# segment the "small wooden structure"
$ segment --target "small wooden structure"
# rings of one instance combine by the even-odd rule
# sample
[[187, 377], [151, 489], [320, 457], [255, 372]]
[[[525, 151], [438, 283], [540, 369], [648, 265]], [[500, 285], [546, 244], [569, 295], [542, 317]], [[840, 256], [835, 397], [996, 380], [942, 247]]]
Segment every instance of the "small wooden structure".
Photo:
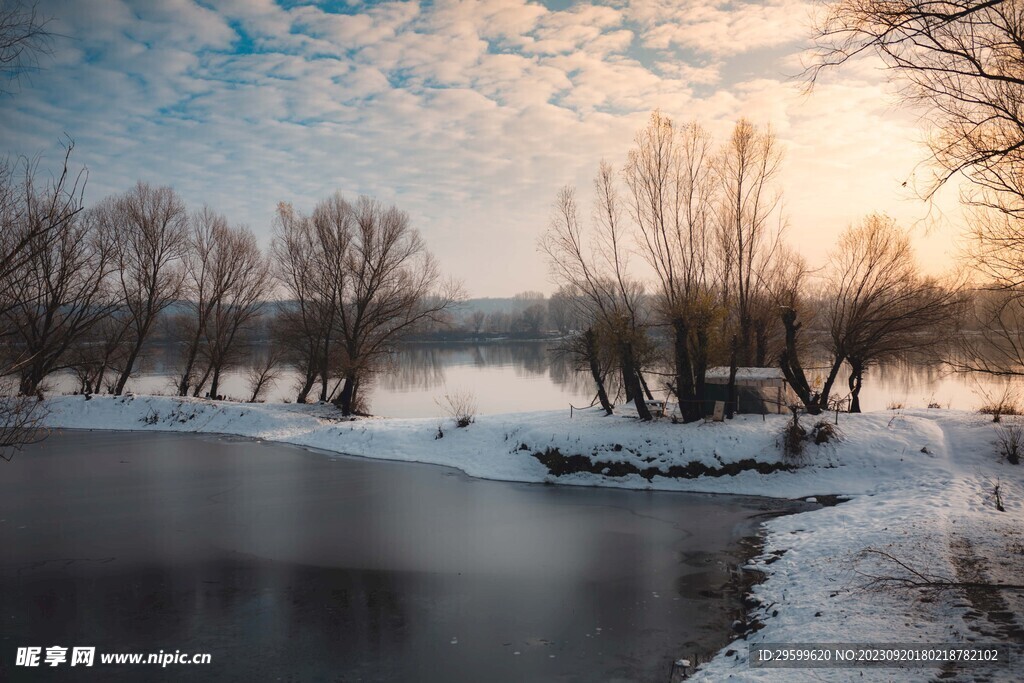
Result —
[[[785, 379], [781, 369], [776, 367], [741, 367], [736, 370], [737, 401], [736, 412], [760, 414], [769, 413], [788, 413], [787, 406], [796, 399]], [[705, 373], [705, 397], [710, 407], [717, 401], [726, 401], [730, 368], [723, 366], [710, 368]]]

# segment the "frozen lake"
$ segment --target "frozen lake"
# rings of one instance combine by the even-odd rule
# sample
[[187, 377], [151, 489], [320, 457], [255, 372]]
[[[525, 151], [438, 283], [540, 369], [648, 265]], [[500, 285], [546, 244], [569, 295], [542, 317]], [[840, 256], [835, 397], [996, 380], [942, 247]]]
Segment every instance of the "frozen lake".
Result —
[[[728, 588], [729, 564], [742, 564], [759, 517], [779, 510], [785, 503], [765, 499], [528, 485], [475, 480], [446, 468], [327, 455], [287, 446], [205, 436], [70, 431], [57, 434], [17, 455], [0, 476], [0, 640], [5, 653], [26, 646], [94, 646], [101, 652], [166, 652], [211, 653], [212, 665], [188, 668], [188, 680], [500, 681], [667, 681], [673, 659], [711, 653], [726, 643], [740, 605]], [[75, 679], [179, 680], [181, 669], [110, 665], [75, 671]], [[40, 671], [12, 668], [13, 656], [0, 658], [0, 680]]]

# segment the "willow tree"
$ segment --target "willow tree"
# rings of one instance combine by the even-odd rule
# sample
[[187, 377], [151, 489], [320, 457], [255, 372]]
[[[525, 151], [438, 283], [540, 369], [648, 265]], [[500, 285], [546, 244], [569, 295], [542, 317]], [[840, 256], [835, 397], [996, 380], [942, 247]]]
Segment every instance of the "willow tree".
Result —
[[821, 395], [826, 402], [844, 361], [849, 364], [850, 412], [860, 412], [859, 396], [865, 370], [871, 365], [910, 353], [922, 353], [936, 348], [951, 336], [962, 305], [962, 298], [958, 287], [946, 287], [934, 278], [922, 276], [915, 261], [908, 235], [886, 216], [875, 214], [844, 232], [830, 259], [825, 295], [831, 364]]
[[222, 237], [223, 241], [218, 250], [222, 252], [213, 263], [215, 272], [221, 270], [222, 285], [217, 297], [213, 298], [203, 325], [202, 352], [205, 363], [204, 371], [195, 383], [194, 395], [199, 395], [209, 380], [208, 395], [213, 398], [220, 397], [220, 381], [225, 371], [244, 357], [247, 347], [246, 343], [263, 308], [270, 287], [269, 262], [261, 251], [253, 233], [245, 227], [236, 227], [228, 230]]
[[462, 296], [461, 287], [453, 281], [443, 280], [436, 260], [428, 250], [419, 232], [412, 227], [408, 213], [366, 197], [360, 197], [351, 208], [354, 220], [349, 247], [344, 254], [341, 280], [339, 284], [341, 295], [337, 326], [342, 346], [341, 366], [344, 384], [335, 402], [344, 415], [352, 415], [360, 404], [359, 388], [381, 367], [382, 361], [394, 353], [396, 343], [423, 324], [446, 321], [446, 314]]
[[337, 254], [344, 251], [344, 244], [350, 229], [341, 224], [334, 234], [323, 220], [316, 225], [310, 217], [302, 214], [286, 203], [279, 203], [277, 212], [272, 250], [277, 279], [290, 299], [279, 306], [274, 335], [277, 343], [288, 350], [289, 360], [299, 368], [300, 378], [296, 402], [305, 403], [318, 377], [321, 382], [321, 400], [328, 400], [330, 345], [338, 303], [338, 284], [341, 278]]
[[[289, 316], [295, 322], [298, 345], [306, 351], [305, 380], [299, 396], [302, 401], [316, 377], [321, 380], [321, 399], [333, 401], [345, 416], [362, 412], [363, 403], [361, 390], [395, 350], [395, 345], [407, 334], [430, 322], [442, 322], [462, 292], [456, 283], [443, 280], [438, 266], [406, 212], [362, 196], [353, 204], [337, 194], [317, 204], [311, 216], [303, 216], [284, 204], [279, 210], [279, 231], [275, 246], [281, 280], [294, 298]], [[340, 379], [340, 387], [332, 389], [328, 386], [331, 375]]]
[[179, 395], [186, 396], [190, 388], [197, 397], [210, 380], [209, 394], [214, 398], [218, 395], [220, 377], [228, 365], [237, 358], [241, 350], [240, 339], [254, 321], [262, 308], [270, 283], [268, 261], [261, 252], [254, 236], [246, 227], [229, 227], [225, 218], [205, 207], [193, 215], [184, 259], [186, 276], [184, 290], [190, 311], [183, 321], [186, 338], [184, 364], [178, 388]]
[[781, 168], [782, 150], [771, 128], [760, 128], [743, 118], [736, 123], [730, 137], [721, 147], [716, 162], [716, 172], [720, 186], [717, 217], [719, 233], [718, 252], [722, 270], [722, 301], [731, 314], [726, 319], [729, 339], [729, 374], [727, 388], [726, 415], [730, 418], [737, 403], [736, 377], [738, 366], [765, 366], [768, 350], [763, 341], [766, 334], [757, 334], [758, 312], [763, 312], [765, 299], [764, 276], [780, 248], [783, 223], [781, 212], [781, 194], [775, 186]]
[[153, 187], [140, 181], [134, 188], [122, 194], [105, 200], [99, 208], [100, 216], [112, 234], [112, 249], [121, 309], [118, 315], [120, 322], [116, 332], [120, 344], [124, 345], [124, 357], [112, 392], [118, 396], [122, 393], [143, 348], [149, 338], [160, 315], [179, 299], [184, 273], [181, 260], [187, 245], [188, 217], [184, 202], [171, 187]]
[[658, 282], [657, 299], [660, 316], [671, 328], [675, 382], [670, 388], [677, 397], [684, 422], [702, 418], [705, 375], [709, 357], [712, 326], [718, 314], [715, 242], [715, 212], [719, 186], [715, 173], [713, 143], [706, 131], [696, 122], [678, 127], [667, 117], [655, 111], [646, 128], [637, 135], [623, 173], [629, 192], [630, 213], [637, 228], [639, 251], [654, 271]]
[[553, 279], [559, 284], [578, 294], [574, 299], [581, 308], [580, 318], [591, 322], [583, 334], [588, 361], [602, 407], [611, 415], [612, 407], [599, 367], [598, 346], [602, 340], [612, 348], [620, 370], [627, 401], [633, 400], [640, 420], [651, 420], [652, 416], [644, 400], [645, 393], [641, 377], [640, 356], [646, 341], [646, 320], [642, 304], [643, 286], [629, 274], [628, 261], [629, 237], [622, 219], [623, 209], [615, 184], [615, 173], [611, 166], [602, 162], [594, 183], [595, 192], [594, 223], [588, 239], [579, 218], [574, 188], [566, 187], [559, 192], [552, 221], [539, 246], [547, 256]]

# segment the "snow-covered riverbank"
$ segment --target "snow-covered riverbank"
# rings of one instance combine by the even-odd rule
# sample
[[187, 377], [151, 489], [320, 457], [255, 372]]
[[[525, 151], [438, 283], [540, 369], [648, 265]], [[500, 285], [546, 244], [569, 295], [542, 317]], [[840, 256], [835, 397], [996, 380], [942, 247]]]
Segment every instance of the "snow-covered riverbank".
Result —
[[[763, 475], [749, 469], [733, 476], [670, 478], [650, 473], [699, 463], [710, 470], [749, 460], [773, 465], [784, 462], [780, 444], [786, 417], [741, 416], [729, 423], [675, 425], [665, 421], [645, 425], [621, 416], [605, 417], [598, 411], [530, 413], [478, 417], [467, 429], [456, 429], [448, 419], [340, 419], [331, 406], [255, 405], [160, 397], [58, 397], [47, 401], [46, 424], [53, 428], [176, 431], [230, 434], [376, 458], [434, 463], [457, 468], [472, 476], [515, 481], [748, 494], [792, 498], [836, 494], [852, 498], [841, 505], [767, 521], [765, 554], [754, 563], [768, 578], [753, 590], [761, 605], [753, 614], [765, 627], [726, 648], [697, 674], [706, 680], [774, 680], [930, 680], [937, 669], [749, 669], [746, 659], [749, 643], [867, 642], [909, 643], [997, 642], [1021, 638], [1024, 598], [1019, 591], [935, 592], [880, 583], [870, 577], [913, 578], [906, 567], [952, 582], [1018, 583], [1024, 560], [1024, 466], [1009, 465], [996, 454], [996, 427], [989, 417], [949, 410], [890, 411], [839, 417], [840, 441], [819, 446], [808, 444], [800, 469]], [[649, 472], [615, 477], [580, 472], [556, 477], [533, 454], [556, 451], [565, 456], [578, 455]], [[995, 680], [1019, 680], [1019, 671], [1012, 666], [987, 669]], [[1005, 512], [996, 510], [994, 490], [998, 485]], [[969, 680], [978, 669], [964, 669], [958, 679]]]

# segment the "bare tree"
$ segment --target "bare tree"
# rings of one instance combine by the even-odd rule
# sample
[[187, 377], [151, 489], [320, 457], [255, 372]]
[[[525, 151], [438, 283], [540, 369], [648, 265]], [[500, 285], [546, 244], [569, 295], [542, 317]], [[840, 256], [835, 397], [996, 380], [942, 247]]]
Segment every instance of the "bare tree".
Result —
[[573, 300], [576, 295], [569, 289], [563, 286], [558, 289], [548, 300], [548, 318], [553, 326], [560, 334], [565, 335], [571, 331], [579, 329], [580, 322], [577, 318], [577, 307]]
[[638, 350], [645, 338], [643, 313], [641, 309], [642, 286], [629, 275], [626, 250], [626, 234], [621, 220], [622, 212], [614, 182], [614, 170], [603, 161], [595, 180], [596, 199], [594, 211], [594, 228], [591, 242], [586, 240], [579, 220], [574, 188], [566, 187], [559, 191], [551, 224], [539, 246], [547, 256], [554, 281], [580, 294], [572, 299], [581, 307], [579, 318], [590, 322], [583, 334], [582, 352], [586, 356], [601, 404], [608, 415], [612, 413], [612, 405], [607, 393], [598, 357], [599, 341], [604, 340], [612, 346], [621, 372], [627, 401], [634, 399], [639, 418], [646, 421], [653, 418], [645, 402], [638, 364]]
[[783, 250], [769, 280], [768, 289], [783, 326], [783, 339], [778, 355], [779, 365], [787, 382], [810, 414], [818, 414], [827, 407], [827, 395], [823, 404], [819, 393], [814, 390], [806, 375], [801, 358], [807, 347], [806, 336], [799, 334], [807, 322], [814, 323], [817, 317], [816, 312], [820, 309], [819, 302], [807, 296], [808, 282], [810, 272], [804, 259], [791, 251]]
[[253, 234], [246, 228], [230, 228], [223, 233], [213, 261], [214, 281], [223, 285], [213, 287], [218, 294], [213, 299], [203, 327], [204, 352], [208, 360], [205, 374], [196, 384], [196, 391], [200, 391], [208, 377], [210, 381], [209, 395], [218, 398], [220, 381], [225, 370], [237, 361], [244, 349], [241, 343], [262, 310], [269, 285], [269, 263], [262, 253]]
[[353, 208], [355, 223], [344, 258], [342, 278], [339, 282], [341, 303], [337, 323], [342, 345], [342, 366], [344, 385], [335, 401], [344, 415], [353, 414], [359, 405], [359, 388], [375, 371], [380, 363], [393, 353], [395, 343], [422, 324], [440, 319], [463, 296], [460, 287], [454, 282], [443, 282], [436, 262], [417, 231], [411, 227], [408, 214], [392, 206], [387, 206], [366, 197], [360, 197]]
[[[178, 395], [187, 395], [190, 388], [198, 397], [209, 379], [211, 383], [209, 394], [217, 397], [221, 374], [238, 353], [240, 333], [244, 333], [259, 313], [269, 286], [269, 264], [260, 251], [254, 236], [245, 228], [231, 228], [224, 217], [205, 207], [193, 215], [184, 258], [185, 271], [184, 292], [191, 313], [182, 321], [187, 337], [183, 368], [178, 387]], [[201, 357], [205, 362], [202, 375], [196, 378], [197, 362]]]
[[12, 315], [19, 310], [40, 305], [40, 292], [33, 288], [31, 279], [25, 276], [30, 264], [37, 264], [41, 254], [50, 251], [58, 236], [65, 232], [81, 210], [85, 176], [84, 171], [76, 175], [70, 172], [69, 163], [74, 144], [70, 140], [66, 143], [62, 169], [50, 182], [42, 185], [37, 181], [37, 163], [24, 158], [15, 164], [5, 161], [0, 164], [0, 319], [5, 321], [0, 327], [0, 341], [4, 347], [5, 355], [0, 366], [0, 381], [4, 384], [0, 401], [0, 457], [8, 459], [24, 445], [36, 441], [46, 433], [39, 427], [43, 414], [42, 404], [33, 396], [14, 397], [16, 387], [9, 384], [8, 377], [21, 375], [36, 356], [35, 352], [23, 349], [19, 344], [18, 329], [10, 324]]
[[780, 206], [781, 196], [773, 187], [781, 166], [782, 151], [771, 129], [762, 130], [743, 118], [736, 125], [730, 138], [721, 149], [716, 166], [721, 189], [718, 217], [720, 233], [719, 257], [722, 261], [723, 279], [722, 300], [733, 313], [726, 321], [732, 325], [729, 365], [728, 394], [726, 404], [727, 416], [731, 417], [737, 401], [735, 379], [738, 366], [764, 366], [767, 361], [767, 347], [756, 343], [755, 316], [759, 301], [764, 298], [763, 274], [775, 256], [781, 242], [782, 222]]
[[49, 20], [39, 15], [36, 3], [28, 3], [17, 0], [4, 0], [0, 5], [0, 74], [6, 82], [0, 83], [0, 95], [11, 92], [11, 87], [24, 73], [37, 67], [39, 55], [49, 54], [53, 36], [48, 28]]
[[925, 192], [930, 195], [951, 176], [960, 173], [981, 186], [1002, 189], [1007, 183], [1012, 193], [1018, 195], [1019, 169], [1024, 157], [1024, 18], [1018, 2], [1011, 0], [838, 0], [828, 3], [816, 28], [816, 54], [806, 73], [812, 84], [823, 69], [840, 65], [863, 54], [875, 54], [883, 60], [903, 87], [901, 93], [908, 102], [923, 107], [929, 114], [934, 133], [929, 143], [938, 173]]
[[480, 310], [475, 310], [469, 315], [468, 320], [469, 326], [473, 333], [478, 335], [483, 331], [486, 319], [486, 314]]
[[807, 72], [811, 84], [823, 69], [840, 65], [863, 54], [877, 54], [891, 69], [904, 100], [926, 112], [930, 126], [929, 147], [933, 174], [921, 190], [929, 198], [952, 177], [959, 175], [969, 181], [961, 197], [972, 210], [967, 257], [982, 277], [981, 288], [1003, 290], [1003, 294], [981, 297], [976, 323], [994, 343], [990, 345], [964, 338], [966, 352], [994, 352], [991, 357], [956, 359], [960, 369], [1012, 374], [1017, 372], [1010, 343], [1020, 330], [1005, 325], [1016, 324], [1013, 300], [1024, 281], [1024, 243], [1020, 221], [1024, 218], [1024, 14], [1016, 0], [840, 0], [829, 3], [817, 28], [817, 53]]
[[[363, 196], [353, 205], [337, 194], [319, 203], [311, 216], [302, 216], [288, 205], [280, 204], [274, 250], [280, 280], [293, 299], [284, 311], [291, 324], [286, 338], [305, 376], [297, 399], [303, 403], [317, 378], [321, 383], [321, 400], [332, 400], [346, 416], [360, 411], [360, 388], [392, 353], [396, 342], [427, 323], [445, 321], [450, 308], [462, 295], [457, 284], [442, 282], [438, 268], [419, 234], [410, 225], [408, 214]], [[329, 382], [336, 376], [339, 381], [332, 387]]]
[[[50, 223], [50, 229], [36, 237], [42, 244], [32, 246], [32, 258], [13, 274], [18, 282], [0, 281], [5, 289], [18, 291], [18, 300], [3, 319], [15, 335], [16, 342], [25, 354], [25, 361], [19, 366], [20, 394], [35, 394], [46, 376], [71, 365], [69, 350], [114, 310], [115, 300], [110, 293], [109, 280], [113, 263], [111, 237], [91, 213], [78, 214], [78, 207], [73, 207], [74, 214], [60, 216], [59, 220]], [[35, 233], [31, 218], [22, 229]]]
[[82, 209], [83, 203], [82, 197], [87, 176], [84, 170], [74, 175], [70, 168], [70, 160], [74, 147], [73, 141], [67, 139], [61, 171], [52, 180], [40, 186], [38, 178], [38, 161], [22, 157], [16, 164], [4, 159], [0, 164], [0, 281], [8, 283], [8, 287], [0, 292], [0, 315], [25, 299], [24, 284], [16, 275], [36, 256], [38, 251], [47, 248], [66, 223], [71, 222]]
[[123, 194], [106, 200], [101, 210], [113, 233], [114, 254], [123, 309], [123, 326], [117, 336], [126, 343], [126, 356], [112, 392], [118, 396], [122, 393], [142, 349], [159, 315], [178, 299], [184, 272], [179, 263], [185, 248], [189, 219], [183, 202], [171, 187], [152, 187], [140, 181], [134, 188]]
[[696, 122], [677, 128], [669, 118], [654, 111], [647, 127], [638, 134], [623, 173], [628, 187], [632, 217], [638, 228], [640, 252], [654, 270], [659, 286], [659, 313], [672, 330], [675, 383], [669, 387], [677, 397], [684, 420], [688, 422], [701, 418], [706, 367], [708, 363], [712, 324], [719, 308], [715, 294], [714, 221], [718, 186], [714, 175], [712, 140]]
[[765, 365], [764, 350], [759, 350], [756, 357], [752, 343], [753, 309], [762, 284], [763, 275], [780, 245], [781, 229], [780, 206], [781, 196], [773, 186], [781, 167], [782, 151], [771, 129], [762, 130], [743, 118], [736, 125], [730, 138], [719, 153], [717, 171], [721, 187], [721, 200], [719, 205], [720, 247], [728, 265], [724, 277], [725, 298], [734, 305], [737, 317], [739, 362], [745, 365]]
[[79, 382], [79, 392], [86, 394], [105, 391], [112, 394], [115, 385], [107, 380], [108, 372], [123, 367], [126, 354], [124, 342], [130, 330], [127, 314], [122, 301], [118, 298], [122, 292], [114, 284], [115, 307], [111, 313], [97, 322], [90, 332], [82, 336], [72, 349], [70, 365]]
[[318, 377], [321, 382], [321, 400], [328, 400], [328, 384], [335, 369], [331, 367], [331, 347], [340, 299], [339, 283], [344, 280], [343, 261], [351, 234], [351, 209], [342, 197], [336, 196], [330, 200], [334, 211], [324, 204], [316, 221], [295, 211], [291, 205], [282, 202], [278, 207], [273, 251], [277, 277], [290, 298], [279, 310], [280, 323], [276, 327], [276, 339], [290, 350], [290, 359], [301, 370], [302, 378], [296, 401], [304, 404]]
[[505, 311], [494, 311], [487, 315], [486, 324], [486, 328], [489, 332], [496, 333], [506, 333], [511, 331], [511, 316]]
[[222, 299], [229, 282], [228, 272], [232, 255], [226, 251], [229, 227], [226, 219], [206, 206], [192, 215], [183, 258], [184, 274], [182, 294], [190, 310], [188, 315], [181, 316], [181, 325], [186, 343], [181, 374], [178, 384], [178, 396], [186, 396], [195, 382], [195, 368], [212, 310], [218, 301]]
[[958, 371], [1009, 377], [1024, 376], [1024, 290], [992, 286], [973, 290], [973, 295], [967, 304], [962, 328], [957, 335], [955, 353], [946, 358], [946, 362]]
[[864, 371], [869, 365], [910, 352], [922, 353], [937, 346], [953, 331], [962, 300], [958, 288], [943, 287], [937, 280], [921, 276], [914, 260], [908, 236], [887, 217], [875, 214], [845, 232], [832, 256], [826, 289], [830, 347], [833, 361], [821, 395], [826, 401], [844, 359], [849, 363], [850, 412], [860, 412], [859, 397]]
[[250, 392], [249, 403], [255, 403], [261, 401], [264, 393], [280, 379], [282, 367], [285, 359], [284, 349], [273, 345], [261, 356], [260, 361], [249, 366], [248, 373], [248, 385]]

